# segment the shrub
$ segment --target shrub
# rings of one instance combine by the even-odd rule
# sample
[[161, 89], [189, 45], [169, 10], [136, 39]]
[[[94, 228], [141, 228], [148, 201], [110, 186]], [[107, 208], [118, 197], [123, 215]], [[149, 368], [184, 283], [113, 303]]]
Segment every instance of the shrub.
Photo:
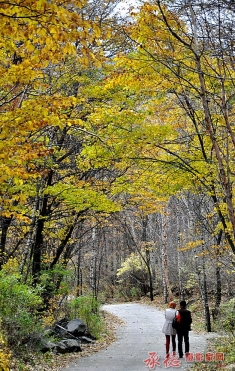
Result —
[[0, 371], [9, 371], [10, 369], [10, 361], [11, 355], [8, 349], [6, 348], [3, 335], [4, 334], [0, 334], [0, 348], [1, 346], [0, 353]]
[[20, 282], [21, 275], [17, 271], [9, 273], [9, 265], [5, 265], [0, 273], [0, 309], [2, 325], [6, 334], [8, 343], [11, 344], [16, 344], [20, 342], [25, 335], [27, 335], [35, 330], [39, 327], [38, 320], [36, 314], [36, 310], [41, 303], [42, 302], [38, 291]]
[[140, 299], [141, 295], [141, 291], [140, 288], [136, 287], [132, 287], [131, 289], [130, 287], [130, 292], [131, 298], [138, 299]]
[[9, 371], [10, 369], [10, 362], [9, 355], [4, 352], [5, 351], [0, 350], [0, 370], [3, 371]]
[[67, 303], [67, 313], [68, 319], [79, 318], [85, 323], [91, 334], [97, 338], [99, 337], [99, 334], [102, 330], [103, 325], [99, 310], [100, 305], [96, 299], [91, 295], [85, 296], [80, 296], [74, 299]]
[[235, 300], [234, 298], [225, 303], [221, 304], [219, 311], [219, 315], [217, 323], [218, 330], [219, 329], [231, 335], [235, 338], [235, 318], [234, 314], [235, 308]]

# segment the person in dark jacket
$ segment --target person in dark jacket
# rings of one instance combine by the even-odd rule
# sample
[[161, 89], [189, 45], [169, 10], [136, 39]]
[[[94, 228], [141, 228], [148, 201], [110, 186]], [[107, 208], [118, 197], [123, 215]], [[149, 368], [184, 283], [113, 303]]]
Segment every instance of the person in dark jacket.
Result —
[[189, 353], [189, 332], [191, 329], [191, 325], [192, 321], [191, 312], [187, 309], [186, 308], [186, 303], [184, 300], [180, 302], [180, 308], [177, 313], [177, 319], [179, 323], [177, 330], [178, 346], [179, 359], [183, 357], [183, 349], [182, 344], [184, 339], [185, 347], [185, 353]]

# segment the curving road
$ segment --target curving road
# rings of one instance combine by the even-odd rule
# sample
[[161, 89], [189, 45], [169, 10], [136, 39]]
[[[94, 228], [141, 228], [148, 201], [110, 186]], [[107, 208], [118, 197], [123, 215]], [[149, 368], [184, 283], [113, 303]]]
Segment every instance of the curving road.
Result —
[[[121, 326], [117, 331], [117, 339], [113, 344], [97, 353], [87, 357], [82, 357], [61, 371], [130, 371], [167, 370], [188, 370], [192, 364], [184, 359], [179, 360], [180, 364], [172, 366], [163, 363], [165, 356], [165, 337], [161, 331], [164, 321], [164, 311], [161, 311], [154, 307], [135, 303], [126, 304], [104, 305], [103, 309], [117, 316], [125, 321], [125, 325]], [[190, 334], [190, 352], [205, 352], [207, 338], [210, 335], [198, 335], [191, 331]], [[153, 359], [160, 364], [152, 368], [152, 364], [146, 365], [143, 360], [150, 359], [149, 352], [155, 352]]]

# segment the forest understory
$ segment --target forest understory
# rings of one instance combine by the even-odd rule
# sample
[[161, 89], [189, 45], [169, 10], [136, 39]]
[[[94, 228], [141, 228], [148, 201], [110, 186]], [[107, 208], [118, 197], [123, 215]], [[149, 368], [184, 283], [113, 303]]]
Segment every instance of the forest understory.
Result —
[[82, 344], [82, 352], [71, 353], [63, 354], [56, 354], [51, 352], [47, 354], [38, 353], [30, 352], [20, 359], [13, 359], [10, 367], [10, 371], [36, 371], [58, 371], [64, 368], [75, 360], [81, 357], [85, 357], [94, 354], [107, 347], [115, 341], [115, 332], [118, 326], [122, 326], [123, 322], [117, 317], [105, 311], [105, 332], [102, 334], [100, 339], [96, 341], [92, 344]]

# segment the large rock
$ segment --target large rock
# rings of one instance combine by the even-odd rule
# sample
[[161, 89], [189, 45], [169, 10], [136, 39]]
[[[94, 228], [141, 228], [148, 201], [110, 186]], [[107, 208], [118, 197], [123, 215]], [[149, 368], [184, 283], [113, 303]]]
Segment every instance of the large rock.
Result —
[[71, 339], [64, 339], [66, 340], [62, 340], [55, 345], [54, 350], [55, 353], [61, 353], [63, 354], [73, 352], [77, 352], [82, 351], [80, 344], [81, 344], [79, 340]]
[[64, 319], [59, 320], [55, 323], [54, 324], [52, 328], [52, 332], [55, 333], [53, 334], [61, 338], [64, 338], [67, 332], [66, 327], [67, 327], [67, 323], [69, 322], [67, 318], [62, 318]]
[[53, 350], [56, 344], [49, 341], [48, 342], [41, 333], [35, 333], [28, 336], [27, 339], [24, 339], [23, 343], [28, 349], [40, 351], [44, 353], [48, 351]]
[[94, 343], [95, 341], [89, 337], [87, 336], [80, 336], [79, 339], [80, 339], [82, 343], [91, 344], [89, 343]]
[[[38, 350], [44, 353], [52, 350], [56, 353], [62, 353], [77, 352], [82, 351], [81, 347], [81, 343], [93, 343], [94, 341], [88, 332], [86, 326], [81, 319], [77, 318], [69, 321], [65, 318], [58, 321], [54, 324], [52, 328], [46, 328], [43, 334], [39, 333], [32, 334], [26, 337], [22, 342], [27, 348], [34, 349]], [[62, 340], [57, 343], [55, 343], [48, 341], [48, 337], [61, 338]]]
[[84, 335], [84, 334], [86, 330], [86, 326], [81, 319], [73, 319], [67, 323], [66, 329], [67, 331], [75, 336], [79, 336]]
[[53, 343], [49, 341], [45, 340], [47, 339], [42, 339], [40, 346], [40, 351], [43, 353], [45, 353], [49, 351], [54, 350], [55, 346], [55, 343]]

